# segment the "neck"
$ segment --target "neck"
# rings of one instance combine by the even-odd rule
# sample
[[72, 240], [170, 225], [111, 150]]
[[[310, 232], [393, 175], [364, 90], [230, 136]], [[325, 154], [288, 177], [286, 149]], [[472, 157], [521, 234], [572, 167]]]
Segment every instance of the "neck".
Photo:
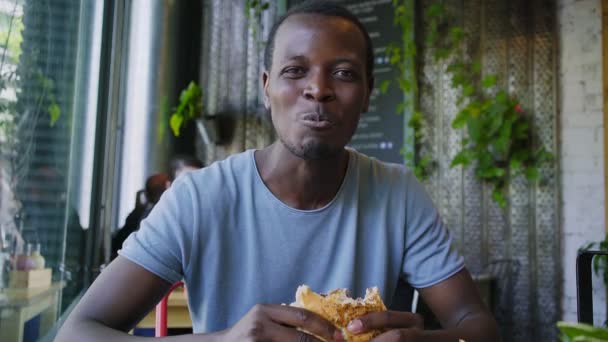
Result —
[[284, 203], [294, 208], [302, 210], [311, 210], [321, 208], [328, 204], [336, 195], [344, 179], [349, 161], [349, 154], [345, 149], [332, 158], [320, 160], [306, 160], [296, 156], [284, 147], [279, 141], [272, 145], [255, 153], [256, 163], [262, 179], [271, 192]]

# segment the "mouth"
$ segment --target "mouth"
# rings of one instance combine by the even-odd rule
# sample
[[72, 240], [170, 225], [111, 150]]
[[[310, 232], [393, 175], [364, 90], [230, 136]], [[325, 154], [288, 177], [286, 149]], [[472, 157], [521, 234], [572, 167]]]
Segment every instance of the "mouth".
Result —
[[335, 125], [334, 121], [327, 114], [315, 112], [309, 113], [304, 113], [299, 119], [302, 124], [307, 127], [316, 130], [328, 130], [334, 127]]

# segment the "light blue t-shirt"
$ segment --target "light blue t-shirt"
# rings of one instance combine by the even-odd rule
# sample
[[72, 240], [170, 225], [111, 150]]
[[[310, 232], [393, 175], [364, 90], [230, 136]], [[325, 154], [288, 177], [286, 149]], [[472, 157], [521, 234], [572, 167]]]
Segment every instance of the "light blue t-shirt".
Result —
[[385, 163], [351, 150], [345, 179], [334, 199], [325, 207], [315, 210], [298, 210], [290, 207], [275, 197], [262, 181], [255, 163], [253, 149], [180, 177], [164, 194], [149, 216], [142, 222], [140, 230], [130, 236], [120, 254], [171, 283], [184, 279], [188, 289], [188, 298], [194, 332], [212, 332], [231, 327], [256, 303], [292, 303], [298, 285], [307, 284], [316, 292], [326, 292], [336, 288], [349, 288], [353, 296], [364, 296], [366, 288], [377, 285], [388, 307], [400, 276], [416, 288], [428, 287], [446, 279], [464, 267], [463, 259], [453, 247], [450, 235], [422, 186], [405, 166]]

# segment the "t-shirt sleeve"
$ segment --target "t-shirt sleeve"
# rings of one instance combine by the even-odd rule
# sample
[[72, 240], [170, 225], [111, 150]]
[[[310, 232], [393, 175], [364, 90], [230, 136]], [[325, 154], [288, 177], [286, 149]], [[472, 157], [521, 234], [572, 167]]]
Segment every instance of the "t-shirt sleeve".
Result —
[[191, 180], [183, 175], [169, 189], [165, 191], [149, 215], [141, 222], [140, 229], [129, 236], [119, 254], [162, 278], [170, 283], [174, 283], [182, 279], [184, 274], [188, 267], [193, 236], [194, 218], [193, 206], [195, 201], [190, 186]]
[[438, 212], [424, 188], [415, 178], [412, 174], [408, 174], [406, 202], [405, 252], [402, 267], [403, 276], [414, 288], [424, 288], [437, 284], [453, 275], [464, 268], [464, 259], [455, 248], [449, 231], [442, 221]]

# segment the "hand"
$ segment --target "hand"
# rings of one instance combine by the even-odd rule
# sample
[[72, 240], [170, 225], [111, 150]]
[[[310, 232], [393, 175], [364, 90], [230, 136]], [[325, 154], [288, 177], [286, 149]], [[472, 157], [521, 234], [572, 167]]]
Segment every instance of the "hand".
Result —
[[296, 328], [303, 329], [328, 341], [341, 341], [342, 337], [341, 333], [330, 322], [311, 312], [303, 309], [281, 305], [275, 305], [257, 304], [253, 308], [231, 328], [221, 334], [221, 341], [283, 341], [304, 342], [321, 341], [313, 336], [297, 330]]
[[364, 315], [350, 322], [347, 328], [351, 333], [356, 334], [363, 333], [372, 330], [380, 330], [387, 331], [373, 339], [374, 342], [405, 341], [421, 341], [423, 337], [423, 330], [424, 326], [422, 316], [413, 313], [394, 311], [385, 311], [383, 312], [375, 312]]

